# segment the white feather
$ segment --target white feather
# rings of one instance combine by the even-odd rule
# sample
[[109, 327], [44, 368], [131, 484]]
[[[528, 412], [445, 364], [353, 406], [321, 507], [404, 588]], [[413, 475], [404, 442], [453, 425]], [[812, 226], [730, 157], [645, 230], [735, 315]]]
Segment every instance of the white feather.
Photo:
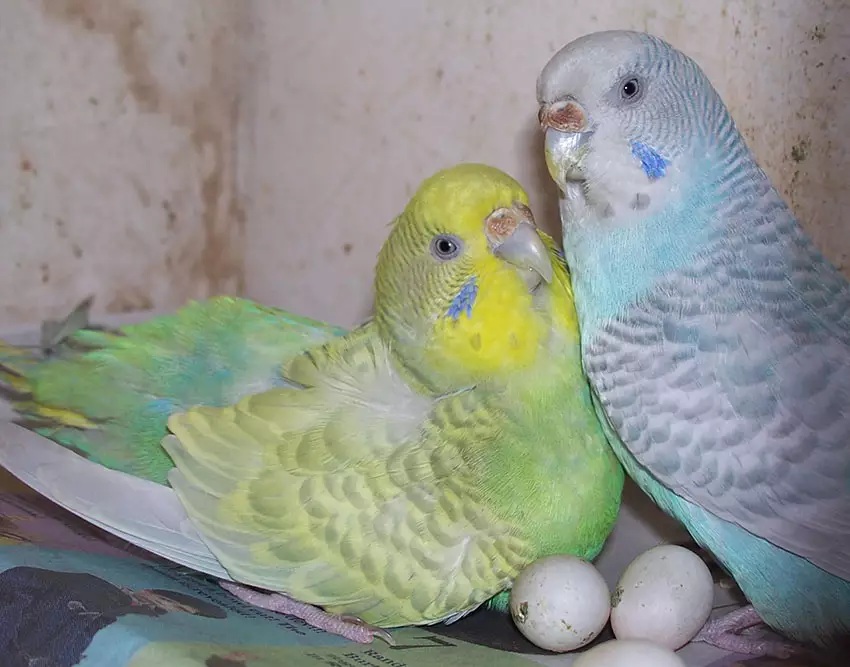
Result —
[[135, 545], [178, 564], [227, 580], [232, 579], [203, 541], [191, 523], [172, 488], [100, 466], [48, 439], [10, 422], [0, 421], [0, 464], [25, 484], [64, 508], [91, 523]]

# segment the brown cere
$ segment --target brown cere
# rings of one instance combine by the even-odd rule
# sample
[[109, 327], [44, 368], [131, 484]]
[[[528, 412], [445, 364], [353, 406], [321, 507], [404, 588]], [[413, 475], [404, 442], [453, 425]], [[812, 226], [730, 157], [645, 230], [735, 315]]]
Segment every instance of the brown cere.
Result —
[[503, 208], [493, 212], [487, 219], [486, 223], [488, 235], [498, 239], [502, 239], [508, 236], [514, 231], [518, 224], [517, 216], [508, 209]]
[[576, 104], [572, 102], [568, 102], [562, 107], [555, 109], [549, 109], [544, 120], [548, 126], [560, 131], [567, 132], [580, 132], [584, 130], [587, 124], [586, 117], [582, 109]]

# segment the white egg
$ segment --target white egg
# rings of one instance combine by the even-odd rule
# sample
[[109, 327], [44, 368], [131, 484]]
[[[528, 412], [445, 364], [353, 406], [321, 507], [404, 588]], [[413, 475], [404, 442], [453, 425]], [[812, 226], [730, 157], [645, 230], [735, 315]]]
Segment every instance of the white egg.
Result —
[[628, 639], [630, 640], [610, 640], [585, 651], [572, 663], [572, 667], [686, 667], [686, 663], [675, 653], [669, 649], [645, 640]]
[[707, 621], [713, 605], [714, 589], [711, 573], [701, 558], [691, 550], [675, 545], [661, 545], [645, 551], [631, 562], [622, 575], [612, 597], [611, 626], [617, 639], [646, 639], [674, 650], [680, 648], [694, 637]]
[[610, 592], [604, 578], [593, 565], [581, 559], [565, 555], [556, 555], [539, 559], [523, 570], [516, 579], [511, 592], [510, 609], [515, 625], [524, 636], [540, 648], [556, 652], [563, 652], [577, 649], [591, 641], [599, 634], [607, 622], [610, 612]]

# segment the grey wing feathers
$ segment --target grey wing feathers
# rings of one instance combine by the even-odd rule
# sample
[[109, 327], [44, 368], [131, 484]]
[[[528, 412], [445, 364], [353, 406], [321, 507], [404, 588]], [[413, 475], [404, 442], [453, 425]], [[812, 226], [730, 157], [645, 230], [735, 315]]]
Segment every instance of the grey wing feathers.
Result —
[[637, 306], [620, 322], [611, 323], [587, 348], [586, 367], [613, 424], [633, 455], [661, 482], [679, 495], [846, 580], [850, 580], [850, 289], [846, 280], [817, 253], [796, 229], [785, 230], [786, 242], [765, 243], [745, 251], [753, 261], [743, 263], [741, 247], [711, 254], [685, 270], [660, 282], [654, 294]]
[[173, 490], [168, 487], [100, 466], [50, 440], [9, 422], [1, 422], [0, 427], [0, 464], [24, 483], [61, 506], [91, 523], [135, 545], [178, 564], [227, 580], [232, 579], [198, 535]]

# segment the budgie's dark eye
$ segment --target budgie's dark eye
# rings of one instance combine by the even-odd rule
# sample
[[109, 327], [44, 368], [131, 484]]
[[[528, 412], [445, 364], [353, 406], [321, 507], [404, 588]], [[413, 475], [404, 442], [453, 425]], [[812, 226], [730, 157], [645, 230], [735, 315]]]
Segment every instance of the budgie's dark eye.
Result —
[[640, 85], [638, 79], [634, 78], [630, 78], [623, 83], [621, 90], [621, 94], [624, 100], [628, 100], [637, 96], [640, 91]]
[[450, 235], [439, 235], [434, 238], [431, 243], [431, 252], [437, 259], [444, 260], [449, 260], [454, 258], [459, 254], [462, 244], [458, 238]]
[[632, 72], [627, 72], [618, 78], [615, 84], [611, 87], [606, 95], [606, 100], [611, 107], [618, 108], [629, 108], [640, 103], [646, 95], [651, 81], [640, 74]]

